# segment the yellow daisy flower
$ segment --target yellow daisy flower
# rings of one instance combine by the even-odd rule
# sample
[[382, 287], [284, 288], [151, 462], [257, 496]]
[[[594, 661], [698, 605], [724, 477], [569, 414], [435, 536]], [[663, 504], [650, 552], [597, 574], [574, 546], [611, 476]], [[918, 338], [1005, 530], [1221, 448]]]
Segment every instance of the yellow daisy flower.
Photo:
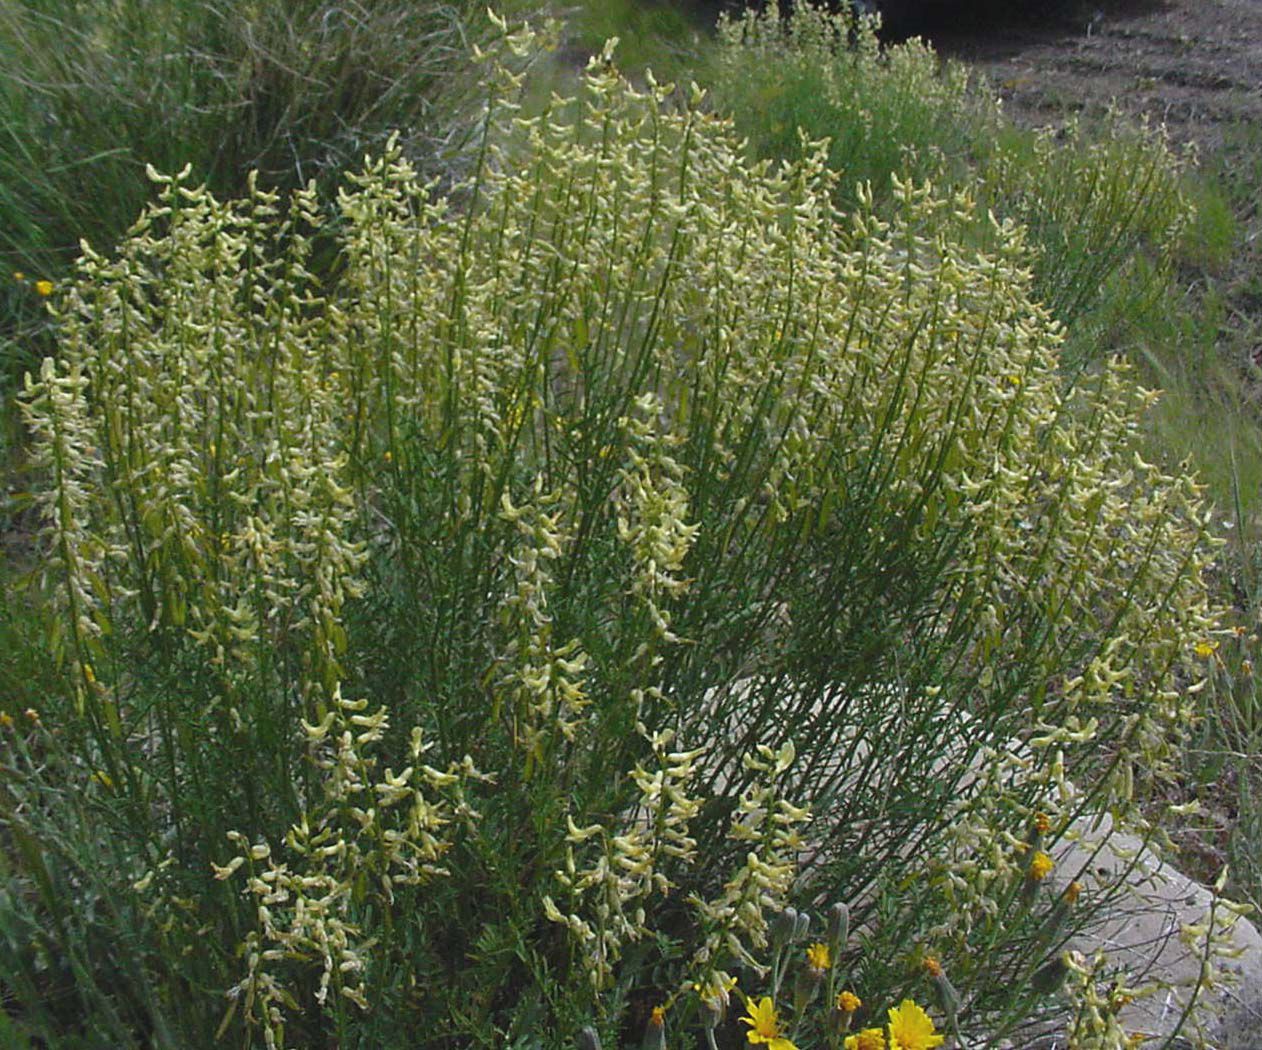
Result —
[[904, 999], [900, 1005], [889, 1009], [888, 1040], [890, 1050], [931, 1050], [944, 1042], [945, 1037], [936, 1033], [934, 1023], [920, 1006], [910, 999]]
[[838, 994], [837, 999], [837, 1008], [844, 1013], [855, 1013], [863, 1003], [858, 996], [849, 990], [845, 990]]
[[770, 997], [763, 997], [757, 1004], [751, 999], [747, 1001], [747, 1015], [740, 1020], [751, 1027], [747, 1034], [747, 1039], [750, 1044], [765, 1044], [769, 1050], [796, 1050], [794, 1044], [789, 1040], [781, 1036], [778, 1024], [778, 1017]]
[[807, 963], [810, 968], [816, 971], [823, 972], [831, 968], [831, 957], [828, 945], [816, 942], [809, 946], [806, 951]]
[[866, 1028], [854, 1035], [849, 1036], [845, 1039], [844, 1050], [886, 1050], [885, 1036], [880, 1028]]
[[1041, 881], [1050, 873], [1054, 866], [1052, 858], [1045, 852], [1037, 851], [1031, 859], [1028, 871], [1028, 877], [1035, 882]]
[[47, 297], [51, 295], [54, 289], [53, 283], [45, 279], [35, 281], [34, 288], [38, 295], [42, 297]]

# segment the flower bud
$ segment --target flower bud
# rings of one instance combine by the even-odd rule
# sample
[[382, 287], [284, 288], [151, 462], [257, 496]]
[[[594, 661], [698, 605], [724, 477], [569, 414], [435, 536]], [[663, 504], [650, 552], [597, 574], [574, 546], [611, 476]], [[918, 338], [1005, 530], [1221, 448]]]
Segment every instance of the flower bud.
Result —
[[796, 931], [798, 916], [796, 909], [790, 906], [786, 908], [775, 916], [770, 925], [770, 939], [773, 950], [778, 949], [792, 942]]
[[795, 927], [792, 939], [794, 943], [803, 941], [807, 938], [810, 928], [811, 918], [808, 913], [803, 912], [798, 914], [796, 918]]
[[642, 1050], [665, 1050], [666, 1045], [665, 1028], [665, 1008], [659, 1005], [654, 1007], [647, 1023], [641, 1045]]
[[940, 962], [934, 956], [930, 956], [925, 959], [924, 967], [934, 984], [940, 1006], [950, 1026], [953, 1030], [958, 1028], [958, 1012], [961, 1001], [960, 995], [948, 978]]
[[850, 919], [848, 906], [841, 901], [833, 904], [829, 910], [827, 926], [827, 943], [834, 958], [839, 956], [848, 940]]

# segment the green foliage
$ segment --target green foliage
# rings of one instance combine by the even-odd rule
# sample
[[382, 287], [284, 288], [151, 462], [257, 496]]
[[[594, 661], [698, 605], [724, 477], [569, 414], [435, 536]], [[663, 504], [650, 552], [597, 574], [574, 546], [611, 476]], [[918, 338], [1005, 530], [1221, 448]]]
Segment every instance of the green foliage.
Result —
[[571, 9], [568, 25], [575, 46], [587, 53], [599, 53], [607, 40], [618, 38], [618, 63], [624, 70], [639, 72], [650, 67], [662, 79], [684, 74], [697, 65], [704, 31], [710, 28], [701, 17], [701, 12], [668, 0], [581, 0]]
[[[1023, 224], [1031, 243], [1035, 294], [1070, 331], [1067, 358], [1074, 366], [1097, 359], [1105, 343], [1090, 318], [1113, 282], [1121, 281], [1132, 295], [1151, 282], [1163, 289], [1192, 218], [1180, 160], [1161, 135], [1114, 117], [1086, 128], [1075, 123], [1037, 133], [1007, 125], [993, 96], [959, 64], [943, 62], [919, 39], [881, 47], [872, 18], [847, 10], [831, 15], [821, 6], [800, 2], [785, 22], [774, 7], [720, 24], [720, 56], [713, 76], [715, 97], [736, 122], [757, 157], [798, 158], [811, 140], [829, 139], [828, 166], [839, 174], [839, 202], [853, 208], [859, 184], [868, 183], [879, 202], [891, 201], [892, 176], [932, 180], [942, 193], [967, 193], [982, 218], [990, 211]], [[1187, 250], [1222, 252], [1222, 236], [1203, 224], [1192, 228], [1206, 243]], [[982, 222], [970, 234], [985, 246], [990, 232]]]
[[839, 198], [845, 206], [854, 206], [858, 185], [869, 182], [879, 200], [889, 200], [891, 174], [922, 179], [944, 175], [954, 184], [973, 168], [971, 151], [998, 127], [996, 107], [969, 89], [969, 76], [963, 66], [952, 64], [941, 69], [934, 53], [919, 38], [884, 48], [877, 39], [878, 22], [847, 8], [830, 15], [823, 6], [800, 2], [786, 18], [774, 3], [736, 19], [725, 17], [719, 23], [719, 53], [711, 79], [715, 103], [732, 117], [757, 157], [799, 159], [812, 141], [828, 139], [828, 166], [839, 175]]
[[412, 151], [430, 156], [451, 127], [439, 95], [451, 96], [467, 51], [466, 32], [484, 29], [483, 5], [467, 0], [442, 3], [218, 2], [211, 0], [13, 0], [0, 10], [0, 206], [0, 338], [23, 326], [23, 302], [11, 302], [10, 272], [60, 281], [84, 238], [101, 250], [111, 250], [149, 198], [145, 163], [173, 172], [189, 164], [193, 180], [229, 197], [243, 193], [245, 172], [257, 168], [271, 185], [299, 188], [312, 179], [329, 189], [342, 170], [381, 145], [390, 129], [403, 128]]
[[[577, 97], [523, 118], [520, 75], [493, 64], [477, 169], [446, 198], [424, 184], [393, 140], [339, 195], [335, 225], [313, 190], [221, 200], [185, 178], [153, 175], [159, 195], [112, 258], [88, 251], [57, 308], [58, 346], [24, 396], [45, 525], [42, 570], [60, 611], [50, 648], [71, 681], [11, 732], [20, 758], [0, 799], [0, 827], [23, 846], [0, 909], [18, 1024], [53, 1040], [106, 1031], [111, 1045], [203, 1045], [216, 1026], [235, 1045], [391, 1047], [493, 1041], [559, 1047], [593, 1023], [610, 1045], [638, 1040], [649, 1006], [669, 1002], [679, 1031], [699, 1030], [729, 970], [752, 995], [803, 965], [777, 926], [780, 909], [848, 901], [857, 933], [834, 944], [835, 974], [861, 990], [869, 1012], [933, 991], [920, 962], [937, 956], [968, 1005], [957, 1021], [976, 1038], [1051, 1006], [1030, 981], [1077, 920], [1116, 888], [1088, 881], [1079, 910], [1044, 873], [1039, 851], [1088, 809], [1139, 822], [1138, 800], [1170, 769], [1188, 717], [1185, 664], [1211, 623], [1201, 576], [1210, 554], [1195, 486], [1136, 457], [1145, 395], [1118, 360], [1103, 361], [1067, 393], [1058, 368], [1059, 327], [1031, 295], [1029, 252], [1016, 225], [984, 222], [965, 197], [896, 178], [880, 210], [864, 188], [843, 214], [822, 146], [783, 168], [748, 162], [733, 126], [663, 88], [631, 89], [604, 54], [593, 61]], [[334, 295], [313, 274], [312, 253], [329, 238], [342, 275]], [[808, 1040], [828, 1016], [808, 998], [783, 1012]], [[40, 1007], [50, 959], [66, 1010]], [[532, 58], [532, 39], [509, 37], [514, 63]]]

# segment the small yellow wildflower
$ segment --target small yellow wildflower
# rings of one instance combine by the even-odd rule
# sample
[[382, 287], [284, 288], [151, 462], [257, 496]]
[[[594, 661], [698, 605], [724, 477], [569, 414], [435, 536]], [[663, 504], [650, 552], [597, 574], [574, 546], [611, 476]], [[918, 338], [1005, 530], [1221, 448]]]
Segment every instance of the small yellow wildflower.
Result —
[[878, 1028], [866, 1028], [854, 1035], [849, 1036], [845, 1039], [844, 1050], [886, 1050], [885, 1036], [882, 1030]]
[[35, 282], [34, 288], [38, 295], [42, 297], [47, 297], [51, 295], [54, 289], [54, 285], [50, 280], [42, 279]]
[[39, 713], [36, 709], [28, 707], [24, 713], [27, 719], [32, 723], [36, 725], [40, 725], [40, 717]]
[[1073, 905], [1077, 900], [1082, 890], [1082, 884], [1075, 880], [1069, 883], [1064, 892], [1064, 898], [1067, 904]]
[[747, 1001], [747, 1016], [740, 1018], [742, 1022], [750, 1026], [750, 1031], [746, 1033], [749, 1044], [765, 1044], [769, 1050], [797, 1050], [793, 1043], [779, 1034], [778, 1019], [771, 997], [763, 997], [757, 1004], [751, 999]]
[[383, 454], [383, 459], [386, 463], [390, 463], [392, 460], [392, 453], [390, 450], [386, 450]]
[[14, 721], [12, 717], [8, 712], [0, 711], [0, 728], [9, 729], [13, 727]]
[[1028, 876], [1031, 881], [1037, 882], [1041, 881], [1050, 873], [1054, 866], [1052, 858], [1046, 853], [1038, 850], [1031, 859], [1028, 871]]
[[1218, 643], [1213, 641], [1203, 640], [1196, 643], [1194, 650], [1197, 657], [1202, 658], [1209, 658], [1214, 654], [1218, 647]]
[[652, 1008], [651, 1014], [646, 1026], [641, 1045], [641, 1050], [666, 1050], [665, 1019], [666, 1007], [659, 1005]]
[[832, 964], [829, 947], [825, 944], [817, 942], [809, 946], [806, 951], [807, 963], [812, 970], [823, 972], [829, 970]]
[[1040, 834], [1046, 834], [1050, 831], [1051, 823], [1050, 818], [1044, 813], [1039, 812], [1034, 815], [1033, 823], [1036, 831]]
[[931, 1050], [944, 1042], [945, 1037], [936, 1033], [934, 1022], [920, 1006], [910, 999], [904, 999], [900, 1005], [889, 1009], [888, 1039], [890, 1050]]
[[861, 999], [855, 994], [847, 989], [838, 994], [836, 1002], [838, 1009], [844, 1013], [854, 1013], [862, 1004]]
[[21, 271], [14, 271], [12, 276], [15, 281], [19, 283], [25, 281], [25, 273]]
[[943, 976], [943, 969], [939, 961], [934, 956], [927, 956], [924, 961], [924, 968], [930, 977], [937, 978]]

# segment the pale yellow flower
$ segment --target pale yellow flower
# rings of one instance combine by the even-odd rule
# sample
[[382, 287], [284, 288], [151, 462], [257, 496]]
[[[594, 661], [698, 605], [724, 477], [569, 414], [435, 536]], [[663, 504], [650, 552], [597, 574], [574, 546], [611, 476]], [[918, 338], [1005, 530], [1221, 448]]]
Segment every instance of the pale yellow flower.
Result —
[[54, 285], [50, 280], [42, 279], [35, 282], [34, 286], [36, 293], [42, 297], [47, 297], [51, 295], [54, 289]]

